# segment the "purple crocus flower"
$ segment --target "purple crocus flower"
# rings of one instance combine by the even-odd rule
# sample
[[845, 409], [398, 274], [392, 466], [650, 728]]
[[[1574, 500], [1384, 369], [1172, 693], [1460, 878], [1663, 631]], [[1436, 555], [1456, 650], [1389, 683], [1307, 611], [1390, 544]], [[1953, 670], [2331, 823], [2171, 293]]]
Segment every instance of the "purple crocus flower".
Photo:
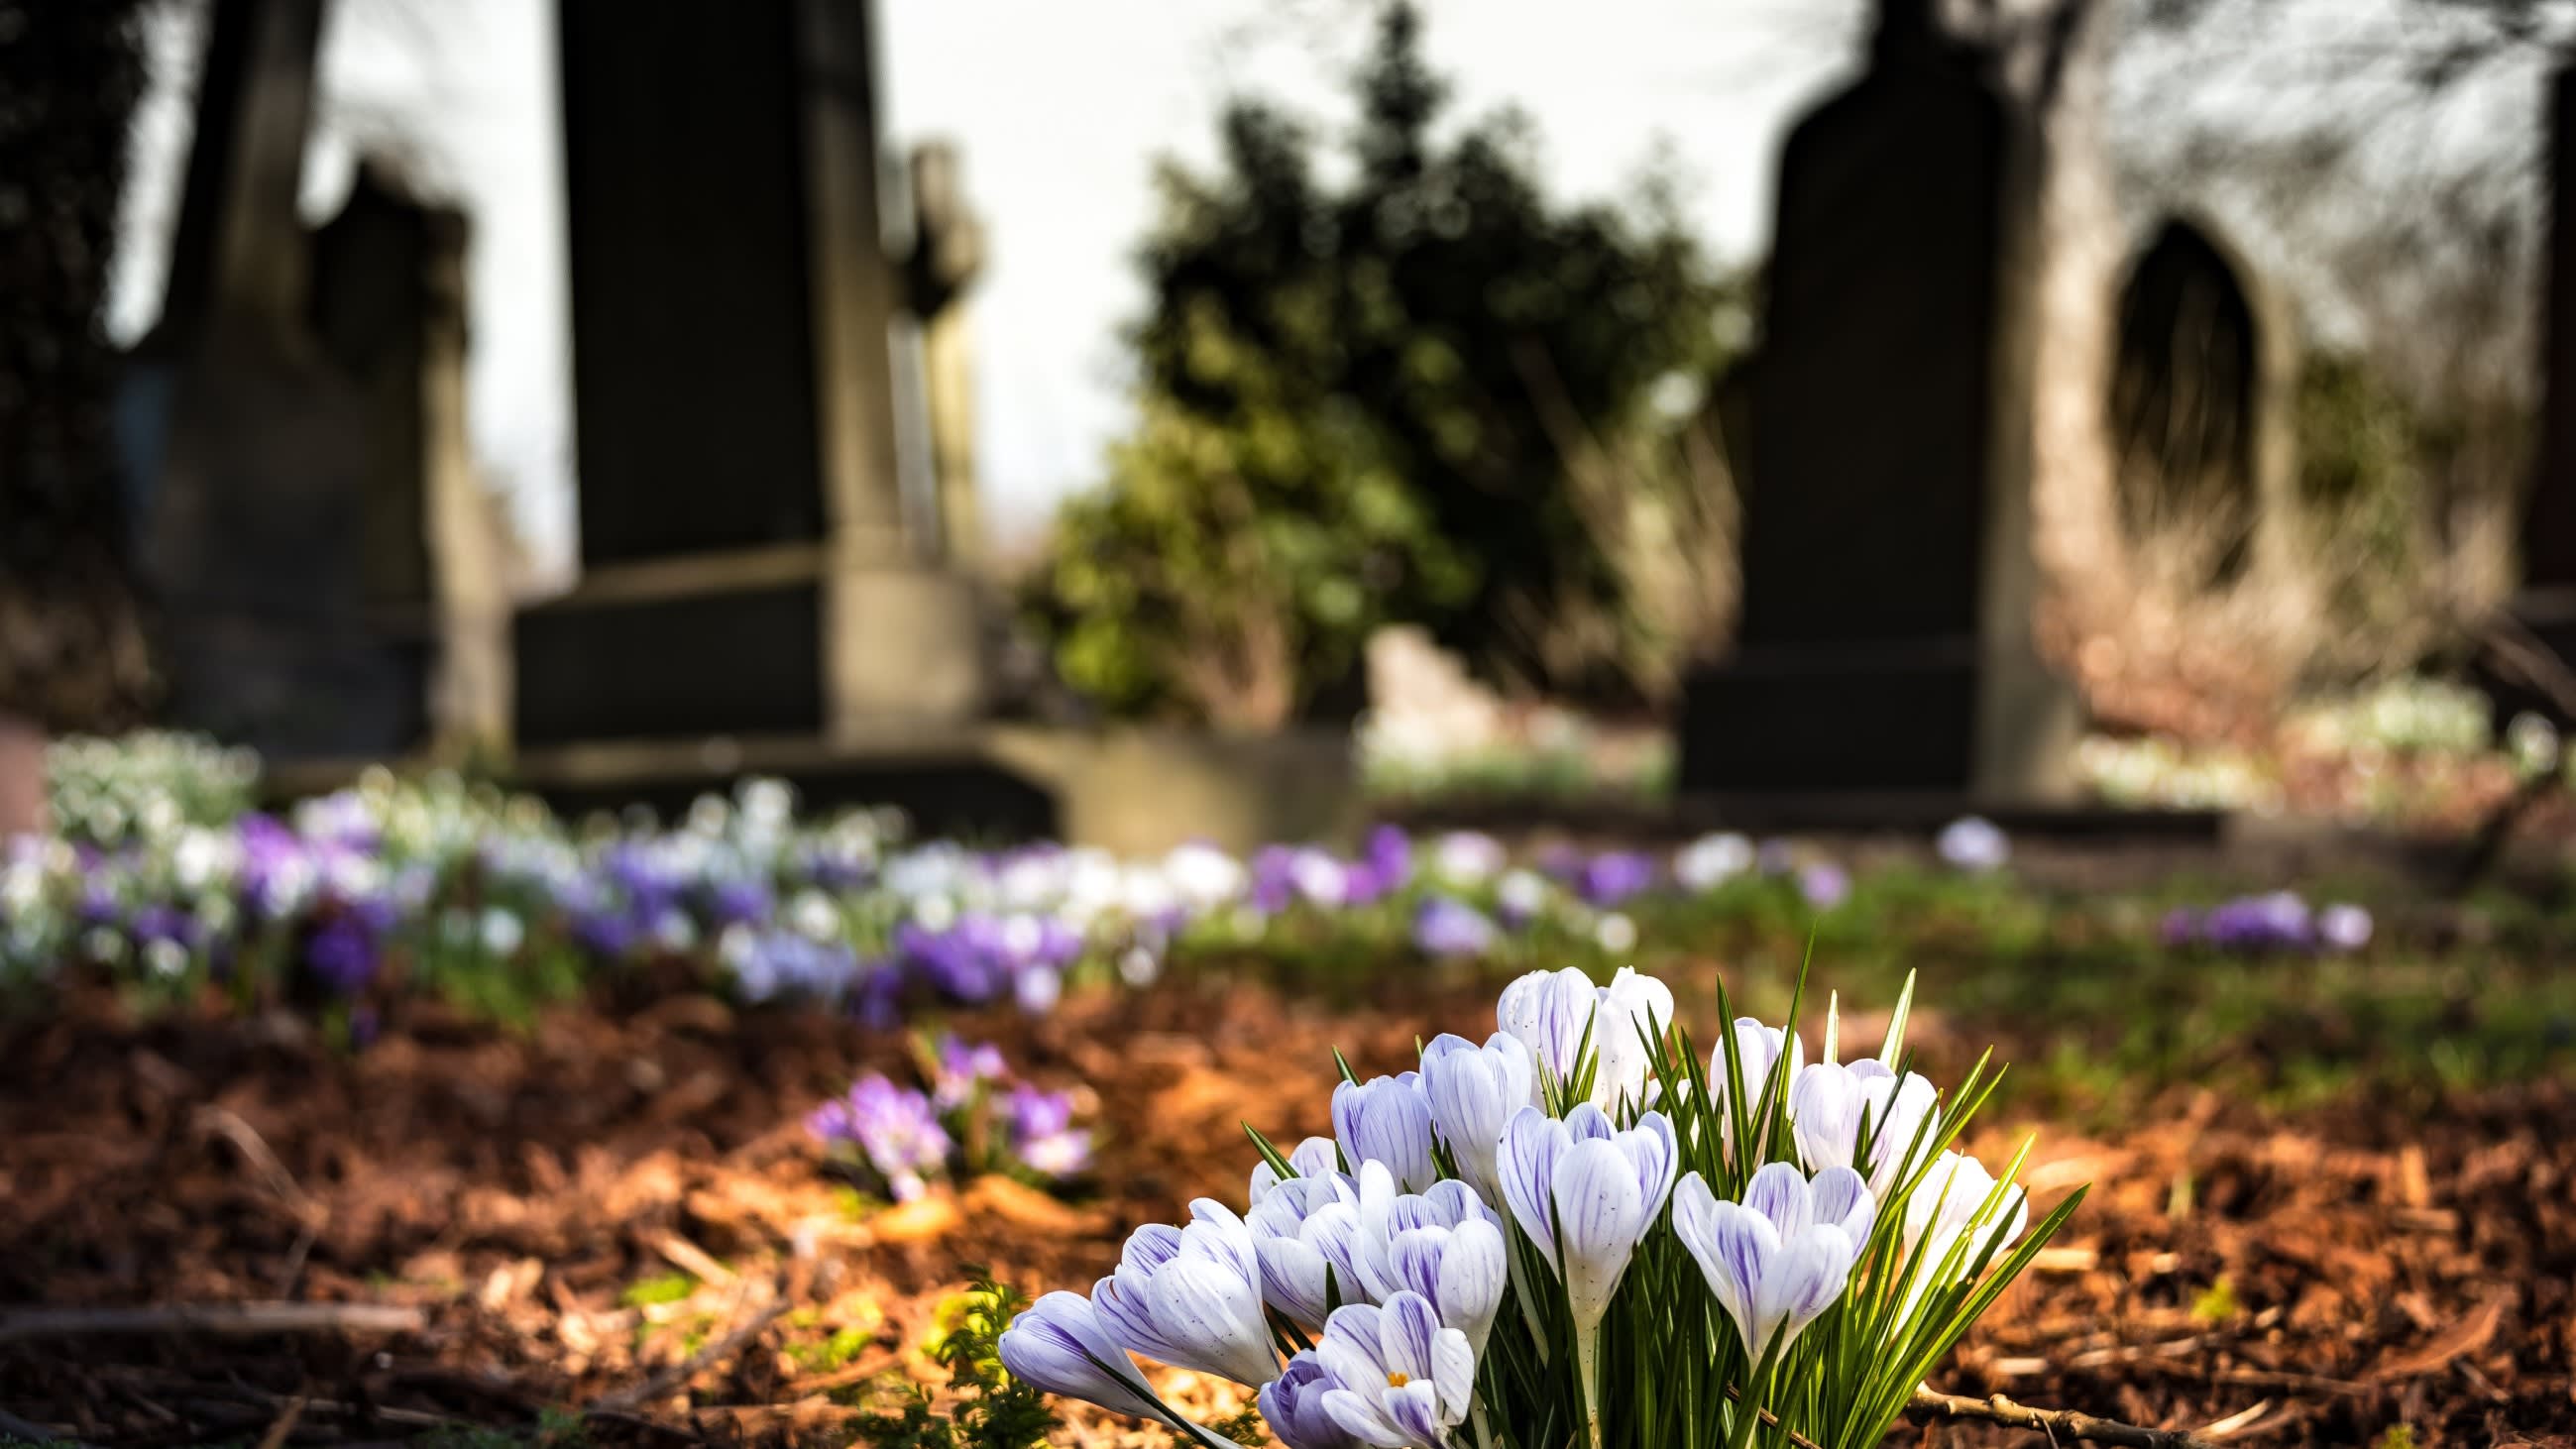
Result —
[[1939, 833], [1935, 847], [1941, 859], [1954, 868], [1974, 873], [1992, 871], [2008, 863], [2011, 851], [2009, 838], [2002, 829], [1982, 817], [1966, 816], [1952, 822]]
[[1612, 909], [1651, 887], [1657, 878], [1657, 865], [1651, 857], [1639, 852], [1611, 851], [1594, 856], [1583, 864], [1576, 875], [1575, 888], [1584, 901], [1597, 909]]
[[2221, 950], [2250, 953], [2309, 950], [2315, 943], [2313, 915], [2306, 903], [2293, 893], [2285, 891], [2233, 899], [2213, 909], [2201, 920], [2201, 934], [2208, 945]]
[[1831, 862], [1817, 862], [1799, 870], [1798, 884], [1801, 895], [1813, 909], [1829, 910], [1841, 904], [1851, 894], [1852, 884], [1848, 871]]
[[1492, 949], [1500, 933], [1493, 922], [1474, 907], [1445, 895], [1425, 896], [1415, 914], [1412, 933], [1416, 948], [1429, 957], [1480, 957]]
[[897, 1087], [881, 1075], [872, 1074], [855, 1083], [845, 1098], [823, 1104], [807, 1117], [807, 1130], [830, 1147], [852, 1150], [884, 1182], [897, 1201], [913, 1201], [927, 1191], [928, 1175], [943, 1172], [953, 1145], [926, 1096], [917, 1090]]
[[1296, 852], [1287, 846], [1271, 845], [1262, 848], [1254, 855], [1251, 867], [1251, 885], [1250, 898], [1255, 908], [1267, 914], [1274, 914], [1287, 908], [1295, 898], [1295, 878]]
[[1008, 1101], [1005, 1123], [1014, 1154], [1026, 1166], [1044, 1177], [1060, 1180], [1078, 1176], [1090, 1166], [1092, 1133], [1072, 1126], [1073, 1100], [1069, 1094], [1048, 1092], [1023, 1084], [1015, 1087]]
[[775, 908], [774, 894], [764, 882], [754, 879], [745, 878], [717, 882], [709, 893], [708, 915], [717, 927], [756, 922], [770, 917]]
[[990, 1043], [968, 1044], [953, 1034], [944, 1035], [936, 1045], [932, 1097], [935, 1104], [944, 1110], [969, 1103], [987, 1083], [998, 1083], [1009, 1078], [1009, 1068], [998, 1047]]
[[1410, 882], [1413, 873], [1412, 846], [1402, 830], [1392, 825], [1382, 825], [1369, 832], [1360, 860], [1347, 871], [1343, 891], [1344, 902], [1354, 905], [1370, 904], [1402, 889]]
[[373, 934], [359, 917], [344, 913], [333, 916], [313, 932], [305, 944], [305, 961], [322, 981], [340, 996], [355, 996], [366, 988], [381, 964], [381, 953]]

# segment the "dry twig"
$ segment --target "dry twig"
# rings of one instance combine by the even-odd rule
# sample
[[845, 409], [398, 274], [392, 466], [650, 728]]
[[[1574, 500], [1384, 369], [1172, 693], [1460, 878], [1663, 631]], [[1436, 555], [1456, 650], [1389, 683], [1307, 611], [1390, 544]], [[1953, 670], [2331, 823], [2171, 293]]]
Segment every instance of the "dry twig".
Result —
[[191, 1334], [227, 1336], [309, 1333], [394, 1333], [422, 1331], [427, 1317], [419, 1308], [394, 1305], [342, 1303], [255, 1302], [247, 1303], [188, 1304], [119, 1308], [0, 1308], [0, 1342], [26, 1338], [142, 1334]]
[[2052, 1442], [2070, 1440], [2118, 1446], [2128, 1449], [2216, 1449], [2212, 1443], [2190, 1432], [2155, 1429], [2102, 1419], [2072, 1411], [2040, 1409], [2021, 1405], [2000, 1394], [1982, 1400], [1917, 1388], [1908, 1411], [1920, 1415], [1980, 1420], [2048, 1435]]

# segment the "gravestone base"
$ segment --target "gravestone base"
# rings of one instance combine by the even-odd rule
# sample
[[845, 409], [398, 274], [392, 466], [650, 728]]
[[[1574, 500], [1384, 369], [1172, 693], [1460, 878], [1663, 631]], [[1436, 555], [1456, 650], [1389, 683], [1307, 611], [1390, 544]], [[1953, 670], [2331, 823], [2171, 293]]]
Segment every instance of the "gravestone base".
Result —
[[888, 719], [966, 720], [982, 715], [988, 704], [990, 670], [984, 657], [983, 598], [971, 577], [927, 566], [850, 565], [835, 570], [829, 592], [828, 669], [835, 730], [848, 731], [867, 722]]
[[835, 737], [706, 735], [688, 738], [582, 743], [520, 752], [510, 782], [567, 811], [646, 805], [676, 812], [701, 793], [722, 792], [744, 776], [776, 776], [796, 785], [810, 806], [892, 804], [906, 811], [919, 833], [996, 840], [1056, 839], [1142, 857], [1199, 839], [1242, 852], [1273, 841], [1354, 840], [1362, 815], [1349, 735], [1335, 728], [1248, 735], [1169, 729], [1081, 729], [994, 723], [939, 724], [915, 720], [855, 724]]
[[[2069, 762], [2075, 719], [2063, 699], [2027, 698], [2020, 672], [1980, 660], [1975, 639], [1744, 650], [1724, 664], [1695, 674], [1685, 685], [1679, 788], [1686, 798], [1729, 797], [1741, 800], [1815, 798], [1829, 815], [1837, 798], [1860, 806], [1908, 796], [1998, 806], [2067, 804], [2077, 797]], [[1986, 712], [2004, 717], [2002, 726], [2047, 738], [2005, 739], [1980, 723]]]
[[926, 567], [846, 565], [827, 569], [821, 547], [794, 545], [632, 564], [596, 571], [571, 592], [518, 613], [513, 629], [517, 667], [515, 740], [523, 747], [716, 736], [830, 736], [887, 724], [951, 724], [976, 718], [985, 706], [987, 671], [981, 656], [980, 599], [971, 581]]
[[140, 513], [141, 567], [163, 613], [171, 721], [250, 746], [278, 760], [403, 753], [421, 736], [427, 715], [418, 644], [384, 636], [367, 624], [362, 527], [365, 432], [358, 398], [345, 380], [305, 348], [219, 334], [175, 357], [147, 353], [135, 363], [128, 418], [138, 462], [154, 470]]

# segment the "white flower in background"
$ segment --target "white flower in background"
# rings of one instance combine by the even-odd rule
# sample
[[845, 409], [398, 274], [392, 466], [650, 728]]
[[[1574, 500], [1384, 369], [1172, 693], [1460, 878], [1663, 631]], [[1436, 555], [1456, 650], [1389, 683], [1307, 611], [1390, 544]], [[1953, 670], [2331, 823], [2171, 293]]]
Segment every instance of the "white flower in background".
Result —
[[1496, 901], [1505, 914], [1525, 919], [1536, 916], [1544, 910], [1552, 893], [1546, 878], [1525, 868], [1515, 868], [1501, 875], [1496, 886]]
[[1173, 883], [1152, 866], [1136, 865], [1122, 871], [1118, 900], [1119, 908], [1131, 918], [1143, 919], [1157, 918], [1177, 910], [1181, 904], [1181, 898]]
[[1418, 1295], [1402, 1292], [1381, 1308], [1355, 1304], [1334, 1313], [1312, 1355], [1332, 1384], [1322, 1392], [1322, 1408], [1344, 1432], [1380, 1449], [1447, 1449], [1450, 1431], [1466, 1419], [1474, 1389], [1476, 1356], [1460, 1329], [1443, 1325], [1432, 1305]]
[[[1874, 1195], [1887, 1196], [1895, 1190], [1897, 1174], [1910, 1154], [1920, 1160], [1917, 1139], [1929, 1142], [1938, 1135], [1938, 1094], [1926, 1078], [1909, 1072], [1900, 1080], [1891, 1069], [1873, 1059], [1848, 1064], [1812, 1063], [1798, 1071], [1791, 1090], [1790, 1111], [1794, 1138], [1802, 1162], [1811, 1172], [1838, 1165], [1861, 1168]], [[1867, 1130], [1867, 1160], [1860, 1161], [1865, 1125]]]
[[1677, 853], [1672, 864], [1672, 875], [1678, 885], [1691, 893], [1705, 893], [1752, 870], [1755, 860], [1755, 849], [1748, 837], [1732, 832], [1723, 832], [1704, 836], [1690, 843]]
[[1432, 874], [1441, 881], [1454, 887], [1471, 888], [1491, 880], [1503, 870], [1507, 862], [1506, 850], [1495, 837], [1477, 832], [1453, 831], [1440, 836], [1432, 848]]
[[1788, 1163], [1769, 1163], [1747, 1183], [1742, 1204], [1718, 1201], [1697, 1172], [1684, 1178], [1673, 1194], [1673, 1228], [1699, 1265], [1712, 1293], [1735, 1324], [1750, 1358], [1758, 1363], [1776, 1349], [1783, 1349], [1842, 1295], [1875, 1216], [1875, 1201], [1857, 1173], [1848, 1168], [1828, 1168], [1810, 1180]]
[[1347, 872], [1344, 864], [1323, 850], [1309, 848], [1296, 851], [1290, 866], [1290, 879], [1297, 892], [1310, 903], [1329, 908], [1342, 904], [1347, 894]]
[[2318, 938], [2329, 949], [2344, 952], [2359, 951], [2368, 945], [2374, 935], [2374, 921], [2368, 910], [2356, 904], [2339, 903], [2326, 906], [2317, 913], [2313, 927]]
[[1495, 1166], [1503, 1131], [1516, 1112], [1539, 1104], [1531, 1050], [1517, 1037], [1498, 1031], [1481, 1046], [1451, 1033], [1438, 1036], [1422, 1050], [1421, 1080], [1434, 1126], [1450, 1152], [1461, 1177], [1490, 1203], [1501, 1201]]
[[1244, 892], [1248, 877], [1244, 866], [1230, 854], [1207, 843], [1186, 843], [1174, 849], [1164, 857], [1162, 871], [1174, 889], [1195, 910], [1206, 911], [1237, 898]]
[[819, 941], [837, 940], [841, 931], [841, 918], [831, 901], [819, 891], [808, 889], [798, 893], [789, 904], [788, 917], [790, 925], [799, 933]]
[[1126, 1349], [1174, 1366], [1217, 1374], [1247, 1384], [1261, 1384], [1278, 1375], [1278, 1363], [1263, 1310], [1260, 1264], [1253, 1234], [1244, 1221], [1215, 1200], [1202, 1198], [1192, 1202], [1193, 1220], [1183, 1229], [1157, 1223], [1140, 1228], [1129, 1238], [1116, 1271], [1096, 1283], [1091, 1300], [1110, 1336]]
[[1432, 1115], [1419, 1073], [1409, 1072], [1360, 1084], [1344, 1081], [1336, 1085], [1332, 1099], [1332, 1118], [1342, 1154], [1355, 1168], [1372, 1161], [1385, 1164], [1399, 1189], [1410, 1193], [1426, 1190], [1440, 1177], [1432, 1153]]
[[1656, 979], [1623, 966], [1608, 987], [1596, 987], [1579, 969], [1528, 973], [1504, 989], [1496, 1016], [1501, 1029], [1524, 1042], [1551, 1076], [1562, 1083], [1574, 1073], [1587, 1031], [1597, 1065], [1590, 1100], [1607, 1112], [1623, 1102], [1643, 1102], [1651, 1063], [1647, 1038], [1661, 1039], [1675, 1012], [1671, 990]]
[[1121, 980], [1132, 987], [1141, 988], [1149, 985], [1159, 977], [1162, 962], [1158, 954], [1145, 946], [1139, 945], [1130, 948], [1119, 956], [1118, 969]]
[[1980, 873], [1995, 870], [2008, 863], [2011, 853], [2010, 841], [2005, 832], [1988, 820], [1972, 815], [1953, 821], [1940, 832], [1936, 840], [1936, 850], [1942, 860], [1956, 869]]
[[1637, 927], [1626, 914], [1614, 911], [1602, 916], [1596, 924], [1594, 933], [1596, 944], [1606, 953], [1613, 955], [1625, 954], [1635, 948], [1638, 938]]

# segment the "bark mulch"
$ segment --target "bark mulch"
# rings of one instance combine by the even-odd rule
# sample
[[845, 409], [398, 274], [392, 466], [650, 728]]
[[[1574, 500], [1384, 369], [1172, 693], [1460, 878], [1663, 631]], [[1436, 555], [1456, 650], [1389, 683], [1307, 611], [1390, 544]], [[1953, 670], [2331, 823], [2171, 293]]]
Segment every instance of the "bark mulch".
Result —
[[[858, 1408], [903, 1382], [940, 1383], [922, 1348], [976, 1264], [1029, 1292], [1089, 1286], [1135, 1223], [1178, 1218], [1195, 1194], [1242, 1203], [1248, 1119], [1284, 1142], [1324, 1129], [1336, 1045], [1363, 1071], [1399, 1067], [1433, 1030], [1488, 1031], [1490, 987], [1417, 981], [1366, 1007], [1329, 1008], [1253, 984], [1195, 981], [1074, 997], [1043, 1021], [994, 1012], [958, 1019], [1035, 1080], [1094, 1093], [1102, 1135], [1097, 1182], [1070, 1202], [990, 1179], [892, 1211], [859, 1212], [802, 1132], [802, 1113], [870, 1066], [904, 1071], [905, 1043], [812, 1013], [744, 1013], [689, 995], [635, 1013], [570, 1008], [516, 1033], [410, 1008], [363, 1052], [334, 1050], [294, 1017], [129, 1021], [103, 999], [0, 1031], [0, 1431], [120, 1445], [379, 1443], [586, 1411], [593, 1443], [834, 1442]], [[2117, 1140], [2045, 1129], [2027, 1174], [2042, 1209], [2081, 1181], [2097, 1186], [2070, 1228], [1935, 1378], [1937, 1389], [2084, 1411], [2245, 1444], [2576, 1444], [2576, 1093], [2545, 1084], [2414, 1107], [2367, 1099], [2281, 1115], [2183, 1090]], [[325, 1326], [170, 1314], [172, 1305], [293, 1304]], [[1926, 1445], [2043, 1442], [1990, 1426], [1944, 1422], [1901, 1432]], [[1059, 1443], [1117, 1446], [1160, 1441], [1097, 1416], [1071, 1415]], [[1167, 1374], [1175, 1401], [1216, 1414], [1241, 1406], [1235, 1389]], [[97, 1333], [99, 1312], [156, 1306], [164, 1316]], [[1997, 1122], [1973, 1144], [1994, 1162], [2017, 1136]], [[1934, 1072], [1958, 1071], [1928, 1030]]]

